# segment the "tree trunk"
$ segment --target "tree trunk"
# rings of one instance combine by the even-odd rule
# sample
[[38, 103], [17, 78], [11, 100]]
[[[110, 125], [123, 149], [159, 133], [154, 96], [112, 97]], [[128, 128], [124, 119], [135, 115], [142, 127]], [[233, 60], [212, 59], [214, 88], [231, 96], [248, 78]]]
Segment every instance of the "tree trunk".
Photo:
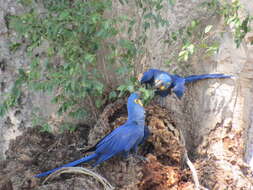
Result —
[[[177, 70], [178, 74], [187, 75], [213, 73], [221, 73], [233, 75], [233, 79], [213, 79], [200, 81], [187, 85], [186, 92], [182, 100], [178, 100], [173, 96], [168, 96], [162, 106], [166, 106], [166, 111], [161, 111], [162, 107], [157, 108], [164, 119], [162, 124], [150, 116], [148, 120], [154, 134], [148, 144], [153, 151], [143, 150], [144, 154], [149, 152], [150, 163], [142, 167], [136, 164], [135, 169], [120, 161], [115, 165], [113, 161], [101, 168], [103, 174], [123, 189], [173, 189], [173, 184], [181, 182], [183, 176], [188, 176], [192, 174], [182, 169], [180, 165], [183, 154], [182, 146], [178, 140], [176, 145], [177, 149], [160, 147], [155, 141], [163, 141], [168, 144], [176, 139], [170, 135], [175, 133], [170, 129], [166, 132], [158, 130], [155, 126], [175, 127], [182, 131], [186, 144], [186, 149], [190, 159], [196, 168], [200, 185], [211, 190], [220, 190], [224, 189], [233, 190], [246, 190], [253, 189], [252, 170], [248, 164], [253, 163], [253, 105], [253, 46], [249, 44], [253, 38], [253, 33], [248, 33], [240, 47], [236, 48], [232, 38], [231, 30], [227, 28], [220, 40], [220, 50], [214, 57], [202, 57], [198, 55], [192, 58], [186, 69], [184, 65], [165, 66], [164, 62], [170, 57], [170, 53], [173, 48], [163, 43], [162, 39], [166, 37], [168, 30], [176, 30], [197, 17], [207, 22], [210, 18], [205, 10], [198, 9], [199, 1], [177, 0], [173, 9], [166, 10], [164, 14], [170, 22], [170, 28], [160, 28], [152, 27], [148, 34], [148, 39], [145, 47], [147, 54], [137, 59], [139, 63], [134, 70], [138, 74], [149, 68], [156, 68], [170, 72]], [[24, 132], [24, 128], [31, 127], [31, 107], [38, 104], [42, 109], [44, 115], [49, 116], [55, 113], [55, 106], [50, 103], [46, 95], [25, 93], [22, 102], [22, 107], [11, 110], [4, 118], [0, 118], [0, 157], [3, 161], [6, 157], [5, 151], [9, 148], [9, 141]], [[13, 83], [13, 78], [17, 69], [26, 65], [24, 60], [28, 60], [23, 49], [12, 54], [7, 47], [11, 40], [8, 36], [8, 24], [4, 17], [9, 14], [16, 14], [24, 10], [13, 1], [0, 0], [0, 50], [0, 84], [1, 98], [4, 92], [8, 92]], [[93, 144], [102, 136], [112, 129], [112, 124], [107, 115], [103, 115], [99, 118], [107, 118], [106, 122], [99, 120], [95, 128], [89, 132], [89, 144]], [[120, 14], [123, 10], [134, 16], [139, 14], [131, 4], [123, 6], [115, 2], [115, 15]], [[11, 185], [13, 178], [7, 175], [6, 180], [1, 178], [0, 189]], [[218, 18], [211, 18], [212, 23], [217, 31], [222, 29], [222, 21]], [[253, 1], [241, 0], [251, 14], [253, 11]], [[4, 176], [10, 169], [13, 159], [8, 166], [2, 163], [0, 168], [4, 168], [0, 173]], [[185, 180], [190, 184], [186, 187], [178, 185], [182, 190], [193, 189], [192, 180]], [[8, 158], [20, 158], [12, 148], [12, 153], [7, 153]], [[113, 122], [117, 126], [123, 122], [125, 118], [123, 117]], [[152, 106], [149, 113], [160, 119]], [[164, 183], [164, 175], [169, 175], [169, 183]], [[22, 165], [30, 174], [32, 169]], [[168, 162], [164, 163], [167, 158], [177, 158]], [[108, 83], [113, 82], [112, 77], [108, 77]], [[121, 100], [115, 104], [122, 107]], [[27, 158], [22, 156], [21, 160], [27, 162]], [[124, 183], [118, 182], [126, 176]], [[37, 136], [42, 142], [45, 137]], [[168, 132], [168, 139], [162, 136]], [[76, 180], [66, 182], [71, 185]], [[47, 142], [53, 142], [49, 136]], [[165, 119], [169, 114], [170, 120]], [[96, 188], [102, 187], [96, 184]], [[42, 187], [46, 189], [52, 187]], [[182, 171], [186, 172], [181, 175]], [[115, 85], [119, 82], [115, 81]]]

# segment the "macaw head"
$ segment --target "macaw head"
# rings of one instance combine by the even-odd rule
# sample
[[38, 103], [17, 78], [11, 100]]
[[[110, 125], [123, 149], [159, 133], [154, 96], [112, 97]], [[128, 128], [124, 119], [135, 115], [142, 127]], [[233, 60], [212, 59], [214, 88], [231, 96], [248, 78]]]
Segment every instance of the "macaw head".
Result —
[[131, 94], [130, 93], [130, 97], [129, 95], [127, 106], [129, 111], [131, 111], [130, 109], [136, 108], [137, 109], [144, 109], [143, 106], [141, 99], [140, 101], [140, 96], [139, 92], [135, 92]]
[[128, 120], [130, 121], [134, 121], [141, 125], [144, 125], [145, 119], [145, 111], [142, 103], [140, 99], [140, 95], [136, 92], [134, 93], [133, 93], [129, 96], [127, 104], [128, 114]]
[[172, 78], [166, 73], [160, 73], [160, 74], [154, 77], [154, 87], [160, 90], [165, 90], [169, 88], [171, 86], [172, 82]]

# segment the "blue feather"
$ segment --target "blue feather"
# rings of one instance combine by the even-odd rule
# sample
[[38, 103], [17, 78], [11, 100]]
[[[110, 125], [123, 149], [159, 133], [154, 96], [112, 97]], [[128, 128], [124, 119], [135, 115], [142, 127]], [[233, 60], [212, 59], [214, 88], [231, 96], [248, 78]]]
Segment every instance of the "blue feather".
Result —
[[202, 75], [193, 75], [186, 77], [185, 78], [185, 83], [188, 83], [193, 82], [198, 80], [207, 79], [222, 78], [230, 78], [233, 76], [221, 74], [204, 74]]
[[145, 72], [141, 80], [141, 83], [149, 84], [155, 88], [156, 88], [156, 92], [155, 93], [163, 97], [165, 97], [169, 95], [171, 91], [175, 93], [176, 97], [177, 96], [180, 100], [184, 94], [185, 90], [185, 84], [199, 80], [205, 79], [224, 78], [230, 78], [233, 76], [221, 74], [209, 74], [197, 75], [193, 75], [186, 77], [182, 77], [177, 75], [173, 75], [163, 71], [156, 69], [149, 69], [149, 70]]
[[52, 173], [64, 167], [68, 167], [75, 166], [79, 164], [84, 162], [88, 162], [92, 160], [96, 160], [93, 166], [99, 165], [102, 162], [107, 160], [116, 155], [122, 153], [126, 155], [132, 150], [130, 149], [136, 149], [137, 146], [145, 139], [147, 134], [147, 130], [144, 126], [145, 120], [145, 112], [143, 106], [138, 103], [139, 95], [133, 92], [128, 99], [127, 105], [128, 109], [128, 119], [126, 123], [120, 126], [107, 135], [103, 138], [94, 146], [85, 152], [94, 151], [94, 153], [80, 159], [51, 170], [37, 175], [34, 177], [43, 177]]
[[70, 167], [75, 166], [81, 163], [84, 163], [96, 158], [98, 156], [95, 153], [90, 155], [89, 155], [80, 159], [69, 163], [57, 168], [50, 170], [46, 172], [45, 172], [35, 175], [36, 178], [37, 176], [37, 178], [46, 176], [62, 168], [66, 167]]

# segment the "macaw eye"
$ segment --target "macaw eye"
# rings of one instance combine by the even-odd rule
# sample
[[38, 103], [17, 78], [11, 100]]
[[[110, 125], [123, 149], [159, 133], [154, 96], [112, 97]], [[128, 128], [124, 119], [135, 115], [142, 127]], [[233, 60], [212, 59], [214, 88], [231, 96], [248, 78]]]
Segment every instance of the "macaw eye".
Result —
[[136, 99], [133, 101], [137, 104], [138, 104], [143, 107], [142, 101], [140, 99]]
[[162, 87], [161, 85], [159, 89], [161, 90], [165, 90], [166, 88], [166, 87], [162, 85]]
[[162, 83], [162, 81], [157, 79], [157, 81], [156, 79], [154, 84], [156, 88], [159, 88]]

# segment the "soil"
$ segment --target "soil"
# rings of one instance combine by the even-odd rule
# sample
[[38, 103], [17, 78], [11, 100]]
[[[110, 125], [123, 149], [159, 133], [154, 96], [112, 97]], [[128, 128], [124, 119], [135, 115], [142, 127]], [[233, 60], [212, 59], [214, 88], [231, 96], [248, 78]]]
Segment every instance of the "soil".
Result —
[[[40, 127], [28, 128], [25, 132], [10, 143], [10, 146], [6, 153], [8, 159], [0, 162], [0, 190], [32, 189], [39, 190], [61, 190], [70, 189], [79, 190], [103, 189], [103, 186], [93, 178], [85, 175], [69, 174], [63, 174], [43, 185], [43, 179], [34, 178], [33, 176], [40, 173], [80, 158], [84, 156], [84, 150], [80, 148], [88, 147], [90, 139], [100, 139], [100, 135], [94, 136], [95, 131], [105, 131], [109, 132], [118, 126], [124, 123], [127, 117], [125, 101], [119, 101], [107, 106], [98, 121], [99, 125], [92, 126], [80, 125], [75, 132], [65, 132], [62, 134], [55, 135], [45, 132], [40, 132]], [[162, 190], [166, 189], [189, 190], [193, 189], [193, 184], [191, 178], [191, 172], [187, 169], [182, 169], [182, 162], [183, 148], [180, 142], [177, 128], [170, 117], [170, 113], [164, 108], [152, 104], [144, 108], [146, 111], [146, 123], [150, 130], [151, 134], [147, 141], [141, 147], [138, 154], [148, 159], [147, 162], [131, 156], [127, 159], [124, 159], [120, 156], [115, 157], [103, 163], [92, 170], [106, 178], [116, 189], [129, 190], [133, 190], [137, 189], [144, 190]], [[89, 163], [79, 165], [83, 167], [91, 168]], [[102, 126], [100, 122], [104, 122]]]

